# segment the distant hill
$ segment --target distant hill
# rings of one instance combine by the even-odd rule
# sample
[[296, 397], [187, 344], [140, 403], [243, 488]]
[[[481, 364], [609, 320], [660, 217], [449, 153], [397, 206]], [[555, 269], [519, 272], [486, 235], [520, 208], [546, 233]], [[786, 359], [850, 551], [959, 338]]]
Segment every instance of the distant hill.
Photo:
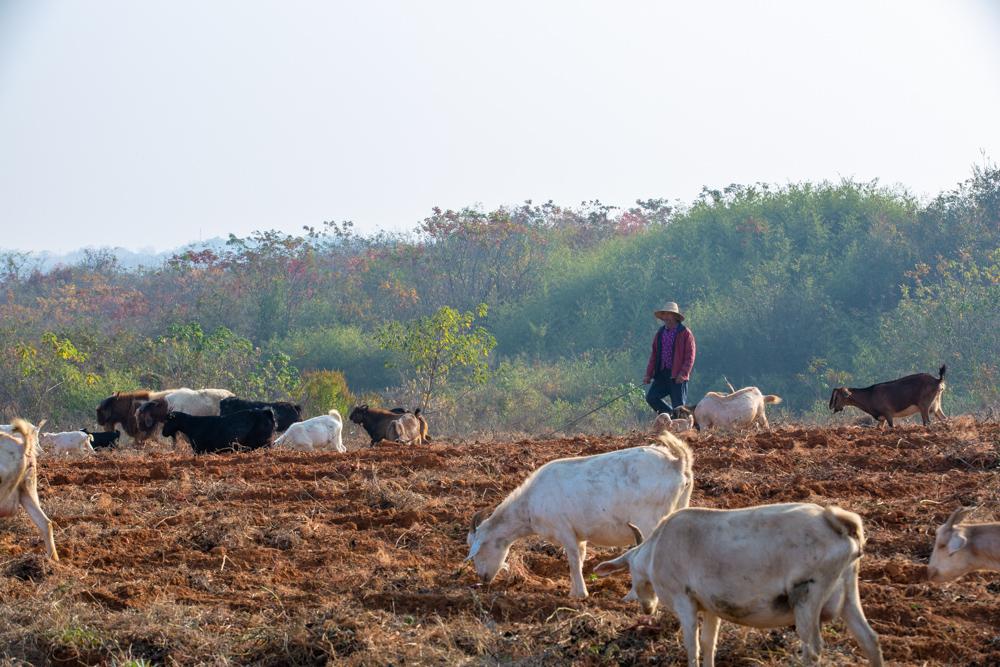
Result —
[[30, 257], [37, 262], [39, 270], [49, 270], [61, 265], [68, 266], [86, 261], [88, 257], [109, 255], [115, 257], [119, 265], [126, 269], [135, 269], [141, 267], [157, 267], [174, 255], [193, 248], [223, 249], [227, 240], [218, 236], [204, 241], [196, 242], [159, 252], [152, 248], [133, 250], [121, 247], [88, 247], [65, 253], [55, 253], [47, 251], [29, 253]]

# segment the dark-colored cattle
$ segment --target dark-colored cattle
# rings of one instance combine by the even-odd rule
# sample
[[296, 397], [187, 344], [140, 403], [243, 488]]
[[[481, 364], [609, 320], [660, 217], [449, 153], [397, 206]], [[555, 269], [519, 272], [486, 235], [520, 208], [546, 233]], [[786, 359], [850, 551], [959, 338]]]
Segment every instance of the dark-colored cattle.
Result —
[[131, 437], [136, 438], [140, 429], [135, 419], [134, 412], [137, 402], [149, 400], [151, 391], [146, 390], [127, 392], [118, 392], [104, 399], [99, 405], [96, 412], [98, 425], [104, 428], [104, 432], [113, 432], [117, 424], [121, 424], [124, 429]]
[[112, 432], [91, 432], [86, 429], [79, 429], [84, 433], [90, 435], [92, 439], [91, 443], [94, 449], [101, 449], [112, 448], [116, 446], [121, 433], [117, 429]]
[[264, 409], [269, 408], [273, 410], [277, 420], [276, 431], [286, 431], [291, 424], [302, 421], [301, 410], [301, 405], [283, 401], [269, 402], [246, 400], [234, 397], [224, 398], [220, 403], [220, 415], [225, 415], [248, 409]]
[[930, 423], [930, 412], [942, 420], [946, 418], [941, 408], [941, 396], [946, 386], [944, 379], [947, 365], [941, 365], [938, 378], [926, 373], [913, 374], [893, 381], [880, 383], [864, 388], [854, 388], [840, 387], [833, 389], [829, 404], [830, 409], [835, 413], [842, 411], [847, 406], [853, 406], [862, 410], [881, 422], [886, 422], [890, 428], [894, 427], [893, 418], [910, 416], [919, 411], [925, 426]]
[[135, 418], [138, 425], [139, 429], [146, 433], [150, 433], [155, 428], [156, 424], [165, 422], [166, 418], [170, 411], [168, 405], [166, 398], [157, 398], [141, 402], [135, 410]]
[[[384, 439], [391, 439], [387, 431], [390, 423], [409, 411], [403, 408], [396, 408], [389, 410], [378, 408], [372, 408], [366, 404], [353, 408], [349, 416], [351, 421], [362, 426], [370, 437], [373, 445]], [[426, 423], [420, 415], [420, 408], [412, 412], [421, 422], [421, 432], [426, 433]]]
[[269, 409], [250, 409], [223, 416], [194, 416], [181, 412], [170, 412], [164, 424], [163, 435], [176, 439], [176, 433], [181, 432], [189, 439], [196, 454], [254, 449], [271, 445], [276, 421], [273, 411]]

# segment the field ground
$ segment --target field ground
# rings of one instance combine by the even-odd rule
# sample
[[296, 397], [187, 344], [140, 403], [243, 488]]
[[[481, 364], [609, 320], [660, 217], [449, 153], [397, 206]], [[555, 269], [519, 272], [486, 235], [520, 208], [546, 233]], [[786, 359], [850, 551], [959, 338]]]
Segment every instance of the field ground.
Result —
[[[41, 461], [42, 504], [56, 523], [60, 563], [46, 562], [38, 536], [23, 512], [0, 521], [0, 664], [125, 664], [130, 658], [154, 664], [440, 664], [618, 664], [674, 664], [684, 659], [676, 622], [664, 611], [659, 627], [641, 621], [636, 606], [620, 601], [628, 589], [628, 577], [589, 581], [589, 600], [569, 600], [567, 566], [559, 548], [531, 538], [513, 545], [509, 569], [490, 588], [477, 585], [472, 569], [462, 567], [468, 521], [475, 510], [494, 505], [535, 467], [555, 457], [598, 453], [649, 442], [647, 435], [635, 433], [625, 436], [436, 444], [415, 449], [367, 448], [345, 454], [262, 451], [229, 457], [119, 452], [81, 460]], [[693, 435], [696, 486], [691, 505], [732, 507], [791, 500], [836, 503], [863, 515], [869, 536], [860, 585], [864, 607], [890, 663], [913, 665], [1000, 665], [1000, 577], [982, 572], [943, 587], [923, 581], [935, 527], [959, 504], [982, 504], [976, 519], [989, 519], [1000, 505], [1000, 426], [959, 418], [929, 430], [913, 425], [883, 433], [868, 427], [813, 428], [786, 426], [774, 432], [737, 436]], [[744, 630], [723, 623], [719, 665], [788, 664], [799, 647], [793, 631]], [[840, 624], [825, 625], [824, 665], [863, 664], [856, 646]], [[591, 548], [585, 572], [615, 551]]]

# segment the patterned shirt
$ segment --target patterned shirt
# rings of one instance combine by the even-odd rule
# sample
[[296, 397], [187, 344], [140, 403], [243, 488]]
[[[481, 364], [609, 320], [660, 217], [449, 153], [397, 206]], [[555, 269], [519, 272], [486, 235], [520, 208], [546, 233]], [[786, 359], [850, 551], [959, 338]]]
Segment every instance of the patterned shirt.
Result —
[[674, 342], [679, 327], [675, 326], [672, 328], [665, 328], [661, 334], [661, 338], [659, 370], [668, 369], [672, 368]]

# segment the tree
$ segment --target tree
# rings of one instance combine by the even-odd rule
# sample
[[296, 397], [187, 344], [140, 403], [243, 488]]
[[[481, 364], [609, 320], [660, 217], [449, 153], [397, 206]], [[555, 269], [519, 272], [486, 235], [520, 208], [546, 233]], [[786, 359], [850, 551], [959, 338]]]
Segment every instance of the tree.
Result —
[[395, 352], [405, 358], [416, 374], [422, 397], [422, 405], [427, 409], [435, 395], [446, 384], [453, 370], [463, 369], [471, 381], [477, 384], [485, 383], [489, 376], [488, 358], [496, 343], [494, 336], [482, 326], [474, 326], [475, 320], [487, 316], [487, 304], [480, 304], [476, 310], [463, 313], [448, 306], [441, 307], [434, 314], [411, 321], [405, 324], [394, 321], [379, 328], [376, 332], [376, 339], [382, 348]]

